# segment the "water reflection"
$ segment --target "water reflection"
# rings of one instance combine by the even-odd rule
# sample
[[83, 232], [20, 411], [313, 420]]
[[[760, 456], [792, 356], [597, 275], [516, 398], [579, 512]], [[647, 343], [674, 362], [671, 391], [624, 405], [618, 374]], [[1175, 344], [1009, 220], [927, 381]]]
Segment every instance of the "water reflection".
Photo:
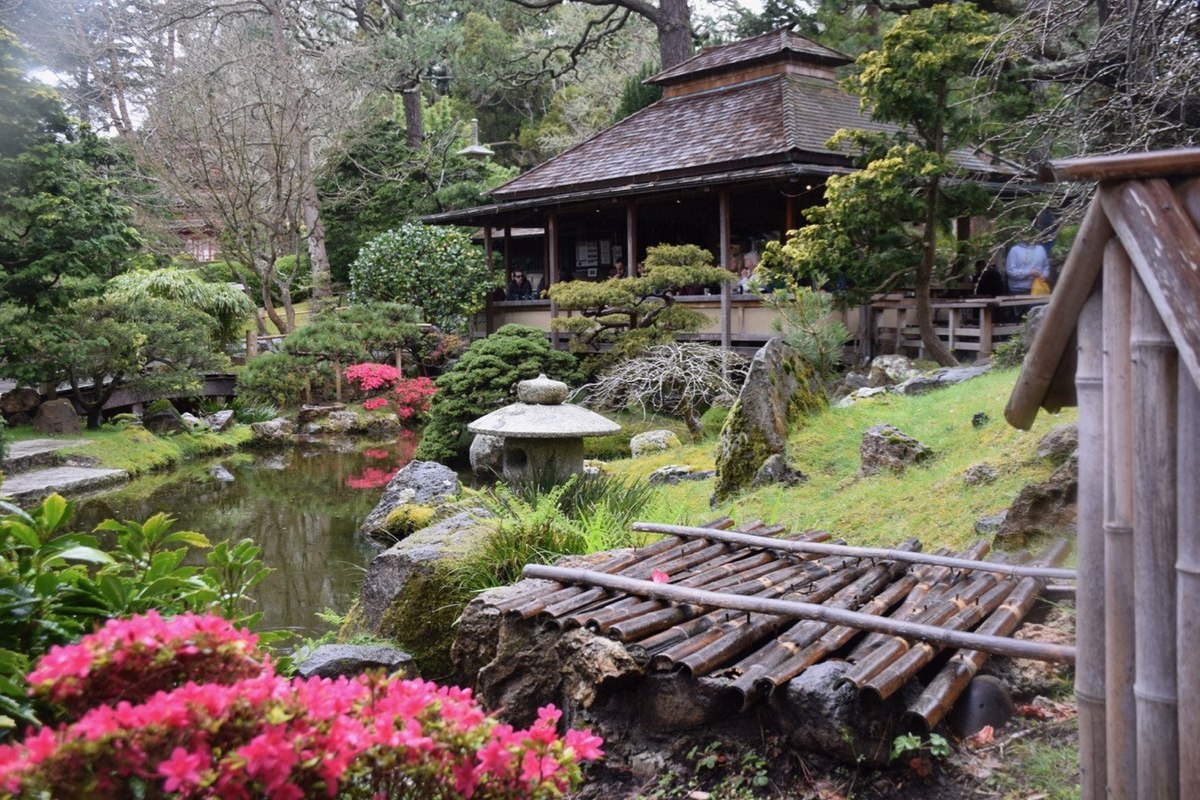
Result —
[[79, 503], [79, 519], [88, 529], [105, 518], [142, 519], [163, 510], [177, 518], [176, 529], [198, 530], [214, 541], [250, 537], [262, 547], [262, 561], [274, 571], [255, 591], [256, 606], [264, 613], [263, 628], [293, 630], [303, 635], [316, 635], [328, 629], [314, 614], [328, 607], [344, 613], [358, 595], [363, 569], [377, 550], [357, 535], [358, 526], [378, 501], [383, 486], [411, 456], [416, 443], [410, 436], [393, 443], [360, 447], [351, 442], [311, 443], [288, 451], [257, 455], [242, 453], [217, 461], [191, 465], [170, 476], [155, 475], [133, 483], [119, 491]]

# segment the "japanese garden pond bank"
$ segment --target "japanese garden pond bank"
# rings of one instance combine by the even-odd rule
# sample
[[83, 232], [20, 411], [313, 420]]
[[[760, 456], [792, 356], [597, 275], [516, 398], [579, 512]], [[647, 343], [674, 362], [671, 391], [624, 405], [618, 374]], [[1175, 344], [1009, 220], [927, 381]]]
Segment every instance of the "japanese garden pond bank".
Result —
[[77, 502], [79, 529], [88, 529], [106, 518], [143, 520], [162, 510], [177, 519], [175, 530], [198, 530], [214, 542], [251, 537], [262, 549], [261, 559], [273, 572], [252, 592], [257, 610], [263, 611], [262, 630], [286, 629], [302, 636], [319, 636], [332, 626], [316, 616], [327, 608], [343, 614], [357, 596], [366, 565], [379, 549], [358, 534], [358, 527], [377, 502], [389, 478], [410, 459], [418, 438], [409, 435], [390, 442], [370, 444], [348, 440], [315, 441], [284, 449], [239, 452], [214, 459], [188, 463], [176, 469], [140, 478], [120, 489]]

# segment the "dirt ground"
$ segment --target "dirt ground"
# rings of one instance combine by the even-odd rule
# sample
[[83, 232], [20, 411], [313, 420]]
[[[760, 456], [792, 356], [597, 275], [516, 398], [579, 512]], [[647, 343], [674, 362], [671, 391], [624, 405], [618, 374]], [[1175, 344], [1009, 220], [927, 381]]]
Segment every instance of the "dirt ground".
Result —
[[764, 740], [758, 748], [738, 751], [718, 741], [692, 747], [683, 763], [665, 765], [653, 775], [634, 775], [632, 771], [600, 763], [585, 773], [585, 783], [574, 796], [578, 800], [616, 800], [620, 798], [643, 798], [647, 800], [748, 800], [767, 797], [794, 800], [1059, 800], [1078, 798], [1078, 732], [1073, 705], [1047, 701], [1021, 708], [1021, 714], [999, 731], [986, 730], [968, 740], [947, 742], [949, 753], [933, 754], [928, 749], [903, 753], [885, 770], [839, 764], [818, 756], [794, 752], [778, 741]]

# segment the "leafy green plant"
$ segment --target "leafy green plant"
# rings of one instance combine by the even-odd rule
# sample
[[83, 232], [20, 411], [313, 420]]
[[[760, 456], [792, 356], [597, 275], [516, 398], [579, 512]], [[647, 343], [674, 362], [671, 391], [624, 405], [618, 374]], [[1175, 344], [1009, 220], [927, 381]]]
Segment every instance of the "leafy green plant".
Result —
[[255, 404], [283, 407], [300, 404], [310, 391], [334, 386], [333, 370], [329, 363], [282, 353], [265, 353], [249, 360], [239, 374], [237, 387], [239, 399]]
[[[838, 371], [843, 354], [843, 348], [849, 337], [849, 333], [845, 326], [833, 316], [833, 299], [830, 294], [797, 284], [792, 281], [788, 291], [779, 290], [763, 296], [763, 303], [778, 315], [772, 322], [773, 328], [782, 333], [786, 342], [800, 353], [823, 379], [828, 379]], [[813, 281], [818, 285], [826, 283], [822, 277]]]
[[[649, 346], [670, 341], [675, 333], [699, 330], [708, 320], [702, 313], [677, 304], [673, 294], [688, 287], [718, 285], [737, 279], [733, 274], [714, 266], [712, 253], [694, 245], [662, 245], [648, 248], [642, 277], [614, 278], [602, 282], [572, 281], [555, 284], [549, 291], [550, 298], [563, 309], [581, 311], [578, 316], [563, 316], [552, 320], [552, 329], [571, 333], [571, 349], [578, 352], [598, 350], [601, 345], [611, 344], [614, 356], [635, 356]], [[594, 360], [598, 363], [611, 363], [612, 356]]]
[[510, 324], [504, 326], [488, 337], [474, 342], [450, 370], [436, 380], [437, 392], [429, 408], [429, 421], [414, 458], [426, 460], [451, 460], [464, 453], [466, 445], [466, 427], [469, 422], [513, 400], [517, 382], [536, 377], [540, 372], [567, 383], [578, 382], [580, 378], [574, 356], [553, 349], [543, 332], [535, 328]]
[[134, 270], [121, 274], [110, 281], [107, 290], [108, 296], [127, 302], [135, 302], [150, 298], [157, 298], [183, 304], [201, 311], [216, 322], [215, 337], [220, 344], [231, 344], [240, 334], [248, 317], [254, 312], [255, 306], [244, 293], [227, 282], [209, 282], [197, 271], [170, 267], [156, 270]]
[[278, 408], [272, 404], [254, 401], [246, 397], [239, 396], [232, 402], [232, 408], [235, 414], [235, 418], [238, 423], [247, 424], [269, 421], [276, 418], [279, 414]]
[[473, 244], [468, 236], [454, 229], [409, 223], [378, 236], [362, 247], [357, 258], [350, 266], [351, 303], [372, 301], [409, 302], [420, 308], [425, 321], [453, 331], [465, 331], [471, 315], [483, 308], [487, 293], [497, 285], [497, 277], [486, 263], [481, 250]]
[[919, 736], [910, 733], [897, 736], [893, 741], [890, 759], [894, 761], [899, 758], [908, 756], [907, 765], [922, 778], [928, 776], [932, 768], [930, 760], [924, 756], [926, 752], [931, 759], [943, 759], [948, 757], [951, 753], [949, 742], [942, 735], [935, 733], [931, 733], [928, 739], [923, 739]]
[[182, 563], [190, 549], [209, 547], [208, 539], [197, 532], [173, 530], [173, 520], [161, 512], [143, 522], [106, 520], [90, 534], [69, 531], [74, 505], [55, 493], [29, 512], [6, 503], [0, 503], [0, 589], [0, 721], [0, 728], [36, 721], [40, 711], [27, 696], [22, 677], [32, 661], [54, 646], [72, 642], [106, 619], [155, 609], [167, 614], [210, 608], [240, 624], [255, 624], [258, 615], [241, 612], [246, 593], [267, 574], [258, 559], [259, 549], [249, 541], [219, 544], [209, 556], [209, 567], [203, 569]]

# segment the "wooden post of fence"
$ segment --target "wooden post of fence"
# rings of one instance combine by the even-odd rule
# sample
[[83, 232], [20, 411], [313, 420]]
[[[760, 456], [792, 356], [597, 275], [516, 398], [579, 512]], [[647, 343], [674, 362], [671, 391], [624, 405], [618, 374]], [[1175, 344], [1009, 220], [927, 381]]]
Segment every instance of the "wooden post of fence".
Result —
[[[1103, 523], [1104, 477], [1104, 382], [1102, 345], [1104, 324], [1101, 288], [1099, 280], [1080, 313], [1077, 330], [1078, 358], [1075, 382], [1078, 405], [1079, 465], [1077, 539], [1078, 572], [1082, 575], [1097, 576], [1103, 574], [1105, 561]], [[1081, 580], [1077, 586], [1077, 666], [1075, 683], [1079, 720], [1081, 779], [1081, 800], [1102, 800], [1105, 796], [1106, 767], [1105, 718], [1105, 646], [1104, 585], [1098, 580]]]
[[1136, 635], [1137, 778], [1138, 798], [1179, 798], [1179, 743], [1176, 672], [1176, 494], [1177, 480], [1176, 457], [1177, 351], [1154, 303], [1138, 275], [1134, 273], [1132, 294], [1133, 424], [1135, 586], [1137, 590], [1135, 615]]
[[1114, 800], [1134, 800], [1137, 795], [1136, 741], [1137, 725], [1134, 693], [1135, 667], [1135, 595], [1134, 584], [1132, 422], [1130, 331], [1130, 304], [1133, 267], [1123, 246], [1113, 237], [1103, 253], [1104, 313], [1105, 426], [1106, 432], [1104, 519], [1105, 550], [1104, 583], [1105, 596], [1107, 755], [1106, 759], [1108, 796]]

